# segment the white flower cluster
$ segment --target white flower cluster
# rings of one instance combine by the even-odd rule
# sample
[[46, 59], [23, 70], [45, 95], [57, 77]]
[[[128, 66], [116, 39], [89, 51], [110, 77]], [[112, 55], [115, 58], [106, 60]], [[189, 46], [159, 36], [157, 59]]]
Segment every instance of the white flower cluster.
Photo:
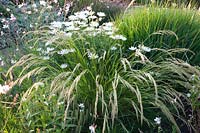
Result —
[[[40, 47], [35, 50], [39, 52], [39, 54], [43, 56], [43, 60], [49, 60], [51, 56], [55, 53], [62, 56], [66, 55], [70, 53], [74, 53], [76, 49], [72, 48], [56, 50], [56, 49], [57, 48], [52, 45], [54, 41], [59, 39], [59, 37], [61, 37], [70, 38], [78, 34], [84, 35], [82, 36], [88, 35], [93, 37], [99, 35], [108, 36], [110, 39], [122, 41], [126, 41], [127, 39], [123, 35], [117, 34], [116, 33], [117, 29], [112, 22], [102, 23], [101, 22], [104, 18], [106, 16], [104, 12], [99, 12], [95, 13], [92, 9], [91, 7], [87, 7], [84, 11], [77, 12], [72, 15], [68, 16], [67, 21], [54, 21], [50, 23], [48, 33], [50, 34], [51, 38], [45, 42], [45, 45]], [[97, 59], [102, 55], [97, 55], [99, 54], [94, 51], [89, 49], [86, 54], [88, 58], [92, 60]], [[64, 63], [65, 64], [60, 64], [60, 68], [64, 69], [68, 67], [68, 64]], [[42, 0], [38, 3], [43, 6], [49, 4]], [[115, 45], [109, 49], [113, 51], [117, 50], [118, 49]], [[64, 9], [61, 8], [58, 12], [62, 13]], [[35, 8], [38, 6], [36, 5], [33, 7]], [[33, 26], [32, 24], [31, 27]], [[44, 48], [41, 47], [46, 47]]]
[[[116, 34], [117, 29], [112, 22], [102, 23], [101, 22], [104, 18], [106, 16], [105, 13], [101, 12], [96, 12], [98, 13], [93, 12], [91, 7], [87, 7], [86, 10], [74, 13], [73, 15], [68, 16], [68, 17], [67, 21], [54, 21], [50, 23], [49, 30], [50, 28], [49, 33], [52, 35], [56, 35], [60, 34], [65, 36], [66, 37], [70, 38], [74, 35], [72, 34], [82, 34], [83, 36], [88, 35], [94, 37], [92, 36], [103, 35], [107, 36], [110, 38], [114, 40], [125, 41], [128, 39], [122, 35]], [[92, 60], [100, 58], [99, 57], [99, 55], [95, 52], [88, 50], [87, 53], [88, 58]], [[63, 55], [74, 52], [76, 51], [73, 49], [63, 49], [57, 52], [59, 55]], [[110, 48], [112, 51], [117, 50], [117, 47], [114, 46]], [[52, 41], [48, 41], [45, 45], [49, 45], [51, 42]], [[63, 68], [63, 66], [60, 67]]]
[[59, 55], [65, 55], [66, 54], [75, 52], [75, 49], [71, 48], [72, 49], [63, 49], [57, 52]]
[[143, 45], [140, 45], [137, 47], [132, 46], [128, 49], [132, 51], [138, 50], [146, 52], [150, 52], [152, 49], [148, 47]]
[[53, 3], [57, 4], [58, 2], [58, 0], [44, 1], [46, 0], [42, 0], [38, 1], [36, 3], [36, 1], [31, 4], [25, 3], [25, 2], [18, 5], [18, 8], [21, 9], [21, 12], [29, 15], [39, 12], [40, 8], [44, 9], [42, 8], [51, 9], [49, 10], [53, 9], [52, 3], [53, 5]]
[[61, 22], [63, 21], [54, 21], [50, 23], [50, 29], [49, 33], [53, 34], [57, 34], [59, 32], [63, 31], [67, 33], [73, 33], [77, 31], [80, 33], [86, 34], [92, 36], [96, 36], [96, 35], [104, 33], [104, 34], [109, 36], [111, 39], [118, 40], [126, 41], [127, 39], [123, 35], [119, 35], [115, 34], [117, 30], [117, 29], [112, 22], [109, 22], [101, 24], [100, 23], [106, 15], [102, 12], [98, 12], [95, 14], [96, 13], [92, 11], [91, 7], [87, 7], [86, 10], [74, 13], [74, 14], [69, 16], [67, 21]]

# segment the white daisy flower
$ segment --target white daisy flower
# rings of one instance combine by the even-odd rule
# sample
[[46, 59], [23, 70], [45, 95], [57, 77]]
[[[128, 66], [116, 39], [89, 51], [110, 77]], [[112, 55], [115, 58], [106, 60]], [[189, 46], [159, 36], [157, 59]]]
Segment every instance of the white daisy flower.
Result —
[[48, 53], [53, 51], [54, 49], [55, 48], [47, 47], [47, 49], [45, 53], [48, 54]]
[[110, 36], [114, 34], [114, 32], [113, 31], [109, 31], [104, 33], [107, 35], [111, 35]]
[[25, 4], [23, 3], [19, 5], [18, 4], [18, 8], [22, 8]]
[[15, 64], [17, 61], [13, 59], [11, 59], [11, 64]]
[[97, 12], [97, 15], [100, 17], [105, 17], [106, 16], [105, 13], [101, 12]]
[[126, 41], [127, 39], [127, 38], [121, 35], [112, 35], [109, 37], [115, 40], [119, 40]]
[[191, 97], [191, 93], [187, 93], [186, 95], [188, 98]]
[[60, 28], [58, 29], [62, 28], [63, 23], [58, 21], [55, 21], [50, 23], [53, 28]]
[[57, 15], [60, 16], [62, 13], [62, 11], [58, 11]]
[[107, 22], [109, 23], [104, 23], [102, 27], [103, 30], [108, 31], [113, 31], [113, 23], [111, 22]]
[[84, 103], [80, 103], [78, 106], [81, 108], [84, 108], [84, 106], [85, 108]]
[[117, 47], [113, 46], [110, 48], [110, 49], [114, 51], [115, 50], [117, 50]]
[[3, 85], [3, 87], [0, 83], [0, 94], [5, 94], [12, 88], [8, 85]]
[[32, 11], [27, 11], [26, 13], [30, 15], [31, 13], [32, 15]]
[[78, 17], [74, 15], [71, 15], [67, 18], [72, 21], [78, 20]]
[[57, 52], [58, 54], [63, 55], [70, 53], [76, 52], [74, 51], [76, 50], [72, 48], [70, 49], [62, 49], [62, 50]]
[[96, 54], [96, 53], [88, 52], [88, 55], [89, 59], [96, 59], [100, 57]]
[[30, 24], [30, 28], [33, 28], [33, 26], [34, 25]]
[[151, 50], [152, 49], [143, 45], [139, 45], [139, 47], [138, 45], [139, 49], [143, 50], [141, 51], [150, 52]]
[[71, 38], [73, 34], [74, 33], [68, 32], [69, 33], [63, 32], [63, 35], [66, 37]]
[[81, 103], [78, 105], [80, 109], [80, 112], [83, 112], [85, 107], [84, 104], [85, 103]]
[[45, 6], [46, 6], [46, 2], [43, 0], [41, 0], [39, 1], [40, 5]]
[[54, 7], [50, 5], [49, 6], [48, 4], [47, 9], [52, 9]]
[[60, 68], [61, 67], [63, 69], [68, 67], [68, 64], [61, 64]]
[[129, 48], [129, 50], [134, 51], [137, 49], [136, 47], [132, 46]]
[[80, 19], [85, 20], [87, 20], [87, 18], [89, 14], [89, 12], [87, 11], [83, 11], [81, 12], [74, 13], [76, 14], [74, 15]]
[[78, 27], [76, 27], [72, 25], [72, 26], [67, 27], [66, 30], [69, 31], [77, 31], [81, 29]]
[[3, 36], [4, 34], [4, 32], [2, 30], [0, 33], [0, 36]]
[[95, 130], [97, 126], [94, 124], [90, 126], [89, 127], [90, 133], [95, 133]]
[[63, 22], [63, 24], [67, 27], [74, 25], [74, 22]]
[[10, 21], [16, 21], [16, 17], [12, 14], [11, 13]]
[[106, 22], [108, 23], [104, 23], [103, 25], [109, 27], [110, 27], [114, 26], [113, 22]]
[[196, 76], [194, 73], [190, 78], [193, 82], [194, 81]]
[[8, 24], [4, 24], [2, 28], [5, 29], [9, 28], [9, 25]]
[[177, 98], [174, 98], [171, 102], [172, 104], [173, 102], [173, 104], [177, 102]]
[[5, 64], [3, 60], [0, 61], [0, 66], [4, 66]]
[[11, 10], [8, 8], [6, 8], [6, 11], [10, 12]]
[[63, 102], [59, 102], [57, 103], [58, 107], [59, 105], [63, 105], [65, 103]]
[[43, 103], [47, 106], [48, 106], [48, 102], [46, 101], [44, 102]]
[[156, 123], [156, 124], [160, 125], [158, 124], [161, 124], [161, 117], [156, 117], [154, 120]]

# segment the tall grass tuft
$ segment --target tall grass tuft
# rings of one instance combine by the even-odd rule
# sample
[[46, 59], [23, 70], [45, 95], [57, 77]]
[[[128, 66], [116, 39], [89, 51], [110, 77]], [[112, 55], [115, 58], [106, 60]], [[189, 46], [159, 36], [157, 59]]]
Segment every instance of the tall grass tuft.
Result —
[[[120, 18], [116, 22], [119, 28], [119, 32], [127, 37], [127, 41], [126, 42], [125, 47], [136, 46], [140, 44], [143, 44], [150, 47], [154, 47], [167, 49], [172, 48], [188, 48], [196, 54], [192, 54], [190, 51], [186, 52], [179, 57], [183, 59], [188, 62], [195, 64], [199, 64], [200, 52], [199, 54], [200, 49], [199, 45], [200, 35], [200, 20], [199, 13], [196, 11], [186, 9], [162, 8], [152, 8], [143, 7], [139, 8], [135, 8], [129, 11]], [[176, 36], [171, 34], [166, 35], [166, 32], [158, 32], [161, 31], [168, 31], [172, 32], [176, 34]]]

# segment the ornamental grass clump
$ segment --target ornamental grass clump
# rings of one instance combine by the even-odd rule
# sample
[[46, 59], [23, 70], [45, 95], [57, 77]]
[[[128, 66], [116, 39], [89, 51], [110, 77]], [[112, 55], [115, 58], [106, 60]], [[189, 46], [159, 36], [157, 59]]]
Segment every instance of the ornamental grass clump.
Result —
[[[15, 74], [15, 70], [21, 68], [20, 74], [16, 75], [14, 85], [24, 85], [27, 81], [33, 82], [20, 97], [20, 104], [18, 107], [19, 115], [23, 122], [23, 126], [26, 131], [34, 131], [38, 130], [42, 131], [63, 132], [80, 132], [84, 131], [99, 132], [119, 132], [156, 131], [160, 130], [181, 132], [182, 126], [189, 131], [194, 130], [191, 124], [187, 119], [183, 100], [190, 101], [183, 92], [188, 92], [193, 84], [188, 80], [193, 74], [200, 76], [199, 70], [185, 62], [174, 57], [175, 52], [184, 51], [181, 49], [158, 49], [152, 46], [148, 47], [142, 44], [126, 47], [125, 42], [128, 38], [116, 33], [117, 29], [112, 22], [104, 23], [100, 23], [105, 15], [103, 12], [95, 13], [89, 7], [84, 11], [78, 12], [73, 15], [69, 16], [67, 21], [54, 21], [49, 26], [41, 27], [38, 31], [32, 32], [39, 38], [35, 38], [28, 43], [33, 45], [32, 53], [25, 55], [14, 65], [8, 70], [7, 75]], [[162, 58], [158, 58], [156, 61], [149, 59], [147, 55], [156, 50]], [[176, 122], [181, 120], [181, 126]]]
[[125, 13], [122, 17], [117, 20], [117, 27], [119, 28], [119, 32], [127, 38], [125, 45], [127, 48], [133, 45], [143, 44], [152, 47], [168, 49], [173, 48], [185, 48], [191, 50], [183, 53], [185, 54], [180, 54], [178, 57], [186, 61], [199, 66], [200, 50], [199, 46], [200, 42], [200, 21], [199, 12], [194, 10], [183, 9], [165, 8], [156, 8], [142, 7], [140, 8], [135, 8]]
[[171, 7], [169, 6], [182, 7], [197, 8], [197, 10], [200, 6], [200, 2], [197, 0], [136, 0], [136, 4], [137, 3], [145, 5], [143, 4], [147, 5], [148, 4], [152, 4], [156, 5], [155, 4], [159, 6], [164, 6]]

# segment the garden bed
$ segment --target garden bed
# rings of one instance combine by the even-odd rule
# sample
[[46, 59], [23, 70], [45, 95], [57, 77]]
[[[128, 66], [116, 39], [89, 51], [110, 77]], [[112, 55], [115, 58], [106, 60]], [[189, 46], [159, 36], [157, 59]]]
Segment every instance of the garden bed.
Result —
[[61, 1], [27, 1], [27, 3], [0, 2], [3, 6], [3, 10], [0, 17], [0, 42], [1, 46], [0, 57], [0, 110], [2, 113], [0, 115], [0, 132], [89, 132], [93, 133], [106, 132], [196, 132], [200, 131], [200, 100], [200, 69], [199, 65], [200, 16], [199, 11], [193, 8], [182, 8], [181, 6], [163, 5], [152, 3], [147, 4], [141, 3], [142, 6], [138, 7], [136, 2], [131, 4], [136, 7], [132, 8], [129, 1], [80, 1], [68, 2], [60, 0]]

